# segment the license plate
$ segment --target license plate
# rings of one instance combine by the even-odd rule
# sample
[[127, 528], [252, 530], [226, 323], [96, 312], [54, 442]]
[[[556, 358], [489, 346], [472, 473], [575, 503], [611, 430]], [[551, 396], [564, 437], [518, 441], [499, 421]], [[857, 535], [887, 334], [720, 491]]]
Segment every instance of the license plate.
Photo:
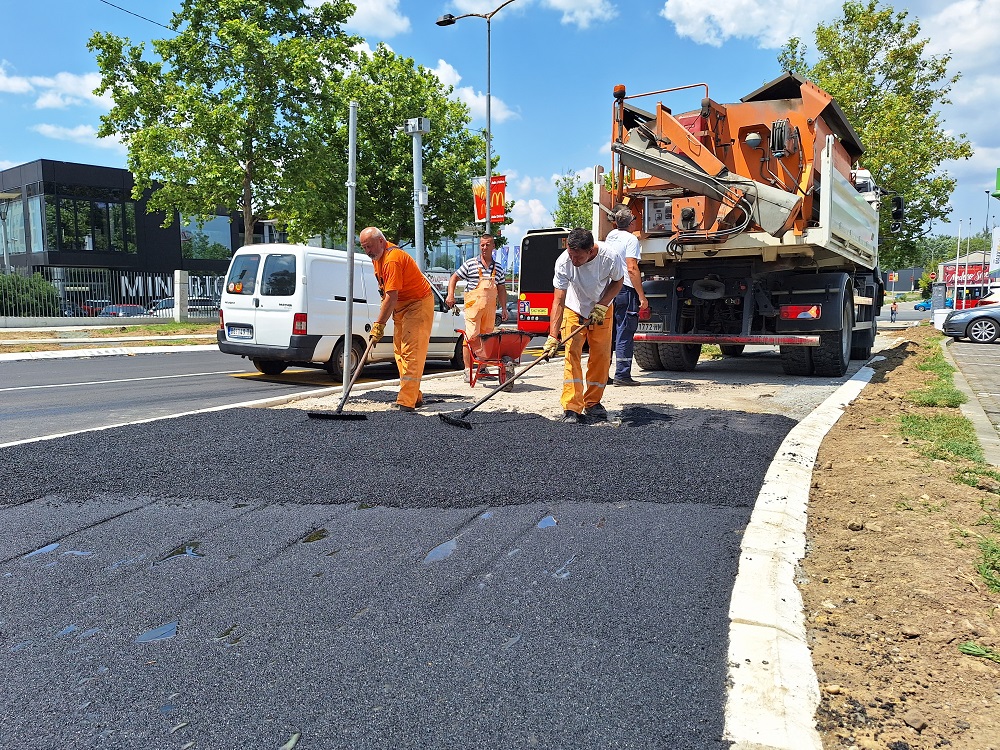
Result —
[[662, 322], [640, 322], [638, 325], [637, 332], [644, 333], [649, 333], [662, 332], [663, 328]]
[[253, 336], [253, 329], [249, 327], [244, 327], [230, 326], [228, 329], [228, 336], [232, 339], [251, 339]]

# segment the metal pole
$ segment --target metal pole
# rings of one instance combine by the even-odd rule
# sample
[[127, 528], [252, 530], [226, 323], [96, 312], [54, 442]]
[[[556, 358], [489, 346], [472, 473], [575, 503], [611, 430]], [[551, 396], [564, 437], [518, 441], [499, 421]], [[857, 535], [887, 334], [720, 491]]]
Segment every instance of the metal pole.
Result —
[[413, 203], [415, 224], [414, 247], [417, 264], [421, 271], [425, 271], [424, 246], [424, 231], [421, 201], [421, 194], [423, 186], [422, 179], [422, 135], [419, 129], [413, 133]]
[[343, 358], [342, 397], [337, 411], [342, 411], [349, 392], [348, 384], [352, 374], [351, 363], [353, 348], [354, 273], [356, 190], [356, 139], [358, 103], [352, 100], [349, 105], [349, 156], [347, 188], [348, 192], [347, 223], [347, 300]]
[[960, 218], [959, 222], [959, 226], [954, 273], [954, 305], [957, 306], [959, 265], [959, 261], [961, 250], [962, 228], [962, 221]]
[[486, 128], [487, 132], [486, 139], [486, 213], [485, 234], [491, 235], [492, 192], [491, 185], [492, 172], [491, 157], [491, 58], [491, 18], [488, 14], [486, 18], [487, 32], [487, 76], [486, 99]]
[[[965, 271], [963, 285], [964, 289], [963, 296], [963, 310], [968, 306], [969, 282], [968, 276], [969, 260], [969, 256], [971, 252], [972, 221], [970, 216], [969, 223], [969, 229], [966, 244], [965, 267]], [[956, 300], [956, 304], [955, 309], [959, 309]]]

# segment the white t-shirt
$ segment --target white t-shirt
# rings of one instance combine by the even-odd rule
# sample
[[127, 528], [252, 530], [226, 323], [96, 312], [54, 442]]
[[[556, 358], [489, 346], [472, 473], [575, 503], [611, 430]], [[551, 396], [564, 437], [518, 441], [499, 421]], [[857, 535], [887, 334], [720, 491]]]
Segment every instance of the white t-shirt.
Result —
[[627, 258], [633, 258], [638, 261], [641, 257], [640, 249], [638, 240], [633, 233], [622, 230], [616, 228], [609, 232], [604, 242], [607, 247], [617, 252], [621, 255], [623, 264], [626, 270], [624, 278], [624, 285], [630, 288], [634, 288], [627, 270]]
[[580, 267], [574, 266], [566, 250], [556, 259], [553, 283], [554, 288], [566, 291], [566, 307], [583, 317], [588, 317], [600, 299], [609, 284], [624, 277], [624, 262], [619, 254], [608, 248], [604, 243], [598, 242], [599, 251], [595, 258]]

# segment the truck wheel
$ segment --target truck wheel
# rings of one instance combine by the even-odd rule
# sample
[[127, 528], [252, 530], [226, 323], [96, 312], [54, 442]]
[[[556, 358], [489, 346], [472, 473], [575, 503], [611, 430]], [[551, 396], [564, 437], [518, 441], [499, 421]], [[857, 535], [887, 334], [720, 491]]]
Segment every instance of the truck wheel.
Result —
[[812, 348], [805, 346], [779, 346], [779, 353], [782, 365], [783, 371], [786, 375], [801, 376], [810, 376], [813, 372], [813, 367]]
[[730, 357], [738, 357], [742, 355], [746, 346], [742, 344], [732, 344], [730, 345], [720, 345], [720, 350], [723, 356]]
[[989, 318], [981, 318], [974, 320], [967, 328], [966, 335], [972, 343], [992, 343], [1000, 334], [1000, 330], [996, 321]]
[[850, 357], [857, 360], [868, 360], [871, 356], [872, 350], [877, 332], [877, 321], [872, 317], [871, 324], [861, 331], [857, 330], [853, 331]]
[[[344, 339], [342, 338], [334, 348], [331, 358], [327, 363], [326, 368], [333, 379], [339, 382], [344, 382], [343, 358], [344, 356]], [[353, 376], [359, 365], [365, 349], [364, 345], [357, 339], [352, 339], [350, 358], [350, 372], [347, 379]]]
[[842, 325], [841, 330], [820, 334], [820, 343], [813, 353], [814, 374], [823, 377], [842, 377], [847, 371], [850, 362], [851, 346], [853, 336], [854, 310], [851, 288], [846, 288], [843, 296]]
[[658, 344], [657, 348], [664, 370], [688, 372], [694, 370], [700, 357], [702, 344]]
[[456, 370], [460, 370], [464, 368], [464, 351], [465, 345], [464, 336], [459, 336], [455, 347], [455, 351], [450, 361], [451, 367]]
[[648, 371], [662, 371], [664, 367], [659, 355], [658, 348], [655, 343], [641, 342], [634, 342], [633, 359], [641, 369]]
[[256, 358], [252, 358], [252, 362], [257, 370], [262, 373], [268, 375], [279, 375], [287, 369], [288, 365], [285, 361], [271, 360]]

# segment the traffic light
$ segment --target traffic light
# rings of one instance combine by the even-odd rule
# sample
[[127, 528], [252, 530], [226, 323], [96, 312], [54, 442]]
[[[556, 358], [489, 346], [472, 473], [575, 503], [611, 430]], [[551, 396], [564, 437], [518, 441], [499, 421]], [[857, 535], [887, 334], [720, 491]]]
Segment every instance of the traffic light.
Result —
[[[891, 218], [892, 222], [901, 223], [904, 219], [904, 200], [902, 196], [897, 195], [892, 197], [891, 202]], [[898, 231], [898, 227], [897, 229], [892, 231]]]

